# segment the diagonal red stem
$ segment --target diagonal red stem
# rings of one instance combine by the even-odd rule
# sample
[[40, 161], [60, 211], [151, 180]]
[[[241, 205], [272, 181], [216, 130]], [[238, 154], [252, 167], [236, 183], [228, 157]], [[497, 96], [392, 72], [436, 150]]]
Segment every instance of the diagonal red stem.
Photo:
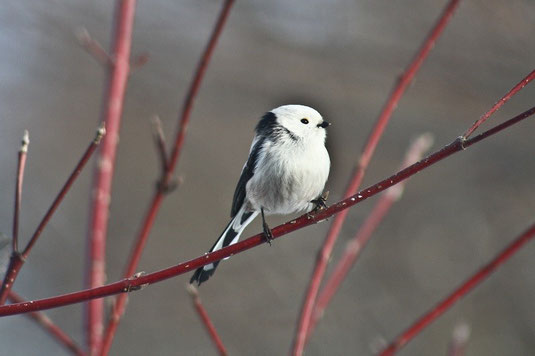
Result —
[[[88, 300], [141, 289], [142, 287], [187, 273], [205, 265], [244, 251], [265, 243], [264, 233], [260, 233], [237, 243], [216, 251], [159, 271], [144, 275], [137, 275], [103, 286], [62, 295], [29, 302], [0, 306], [0, 317], [59, 307]], [[448, 145], [414, 164], [379, 182], [311, 216], [307, 214], [272, 229], [273, 237], [278, 238], [294, 231], [319, 222], [326, 219], [375, 195], [429, 167], [444, 159], [518, 123], [535, 114], [535, 106], [528, 110], [503, 123], [492, 128], [475, 137], [465, 140], [460, 137]]]
[[421, 331], [450, 308], [460, 299], [476, 287], [487, 277], [502, 265], [535, 236], [535, 224], [518, 237], [493, 259], [476, 273], [468, 279], [451, 294], [430, 310], [421, 317], [412, 325], [394, 340], [385, 350], [380, 353], [381, 356], [386, 356], [393, 355], [404, 346]]
[[493, 105], [493, 107], [478, 119], [463, 135], [464, 138], [468, 138], [471, 134], [493, 114], [498, 110], [513, 96], [535, 78], [535, 70], [534, 70], [525, 77], [518, 83], [506, 94], [498, 101]]
[[[130, 68], [130, 55], [136, 0], [117, 0], [116, 2], [112, 50], [112, 61], [108, 69], [108, 84], [103, 105], [102, 116], [108, 133], [103, 140], [95, 173], [92, 193], [91, 214], [88, 237], [88, 258], [87, 283], [90, 288], [98, 287], [105, 283], [105, 260], [106, 238], [113, 173], [125, 92]], [[103, 318], [103, 299], [89, 301], [86, 311], [87, 333], [87, 340], [90, 355], [95, 355], [102, 342]]]
[[[75, 342], [45, 314], [41, 312], [31, 312], [27, 314], [30, 318], [34, 320], [58, 342], [73, 354], [81, 356], [85, 354]], [[21, 296], [10, 290], [8, 298], [11, 302], [16, 303], [24, 303], [25, 301]]]
[[210, 318], [200, 299], [197, 288], [191, 284], [188, 284], [187, 287], [188, 292], [192, 298], [193, 305], [196, 310], [212, 341], [216, 347], [220, 355], [223, 356], [228, 355], [225, 347], [215, 328], [215, 327]]
[[[441, 34], [451, 18], [460, 1], [461, 0], [450, 0], [437, 22], [425, 40], [414, 58], [403, 74], [389, 97], [370, 134], [356, 168], [344, 194], [344, 198], [354, 194], [358, 189], [362, 181], [365, 172], [381, 136], [389, 120], [399, 101]], [[316, 298], [319, 290], [322, 278], [325, 273], [332, 251], [343, 224], [347, 216], [348, 211], [346, 210], [335, 217], [322, 246], [321, 250], [318, 254], [316, 264], [313, 271], [302, 307], [293, 344], [292, 355], [297, 356], [303, 353], [306, 339]]]
[[[184, 102], [182, 110], [179, 116], [179, 125], [176, 136], [172, 153], [166, 165], [164, 173], [159, 184], [159, 188], [154, 193], [141, 227], [124, 274], [124, 279], [132, 276], [136, 270], [150, 232], [166, 192], [171, 182], [173, 174], [179, 158], [187, 130], [193, 105], [201, 83], [212, 55], [230, 12], [234, 0], [225, 0], [215, 24], [210, 38], [200, 59]], [[111, 316], [107, 326], [100, 354], [104, 356], [108, 354], [119, 322], [126, 308], [127, 294], [122, 294], [118, 296], [113, 308]]]

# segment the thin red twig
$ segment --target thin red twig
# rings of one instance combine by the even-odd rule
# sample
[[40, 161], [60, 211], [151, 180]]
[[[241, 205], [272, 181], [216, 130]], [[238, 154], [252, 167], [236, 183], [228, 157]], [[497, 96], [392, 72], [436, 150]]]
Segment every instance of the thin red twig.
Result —
[[[370, 134], [361, 156], [344, 194], [344, 198], [354, 194], [358, 189], [362, 181], [365, 172], [381, 136], [389, 120], [399, 101], [429, 53], [451, 18], [460, 1], [461, 0], [450, 0], [439, 19], [423, 43], [413, 60], [402, 75], [387, 101]], [[321, 282], [336, 241], [349, 211], [345, 211], [336, 216], [328, 232], [316, 262], [302, 307], [293, 344], [292, 355], [298, 356], [303, 353], [306, 338], [314, 306]]]
[[[110, 284], [99, 287], [29, 302], [0, 306], [0, 317], [59, 307], [97, 298], [101, 298], [111, 295], [130, 292], [155, 283], [187, 273], [205, 265], [244, 251], [265, 243], [265, 238], [263, 232], [242, 241], [213, 252], [159, 271], [143, 275], [135, 275]], [[535, 107], [534, 107], [472, 138], [465, 140], [460, 137], [448, 145], [414, 164], [379, 182], [313, 215], [305, 214], [300, 217], [272, 229], [273, 237], [275, 239], [307, 226], [320, 222], [381, 192], [450, 156], [469, 147], [518, 123], [535, 114]]]
[[[172, 152], [167, 164], [166, 169], [159, 183], [159, 188], [155, 191], [150, 203], [141, 227], [135, 244], [132, 250], [129, 261], [125, 270], [124, 277], [127, 278], [133, 275], [136, 270], [151, 229], [164, 197], [164, 195], [169, 189], [175, 169], [178, 163], [188, 126], [193, 105], [212, 55], [229, 15], [234, 0], [225, 0], [217, 19], [213, 30], [209, 40], [198, 63], [197, 68], [183, 103], [182, 111], [179, 116], [179, 124]], [[127, 294], [121, 294], [117, 298], [113, 308], [111, 316], [107, 326], [101, 351], [102, 356], [108, 354], [119, 322], [124, 312], [126, 306]]]
[[191, 284], [187, 284], [186, 288], [192, 299], [193, 304], [195, 308], [213, 343], [216, 347], [220, 355], [224, 356], [227, 355], [226, 349], [213, 324], [204, 307], [201, 302], [198, 292], [197, 288]]
[[97, 130], [96, 135], [92, 142], [91, 142], [80, 160], [63, 186], [50, 207], [46, 213], [29, 241], [22, 254], [25, 260], [26, 259], [37, 240], [53, 215], [63, 200], [67, 193], [98, 146], [106, 133], [105, 124], [101, 124]]
[[[48, 316], [41, 312], [31, 312], [26, 315], [35, 321], [52, 337], [60, 344], [74, 354], [81, 356], [85, 354], [78, 345], [74, 342], [70, 336], [69, 336], [51, 320]], [[14, 303], [24, 303], [25, 301], [21, 296], [10, 290], [8, 297], [9, 300]]]
[[26, 164], [26, 160], [29, 143], [29, 133], [25, 129], [18, 155], [18, 164], [16, 180], [15, 198], [13, 219], [12, 236], [12, 253], [19, 253], [18, 244], [19, 222], [21, 199], [25, 166]]
[[25, 261], [28, 257], [31, 250], [47, 224], [80, 173], [95, 150], [99, 143], [105, 132], [104, 126], [100, 126], [95, 137], [72, 172], [38, 226], [22, 253], [17, 252], [12, 254], [9, 266], [6, 272], [0, 293], [0, 305], [4, 304], [16, 278]]
[[448, 351], [448, 356], [464, 356], [467, 343], [469, 339], [471, 330], [468, 324], [464, 323], [459, 323], [461, 324], [456, 325], [453, 331], [451, 340]]
[[[354, 237], [348, 241], [343, 255], [318, 296], [313, 315], [306, 340], [308, 340], [319, 320], [323, 316], [324, 312], [330, 301], [337, 291], [375, 230], [379, 225], [390, 209], [393, 204], [400, 198], [403, 192], [404, 184], [408, 181], [403, 181], [384, 192], [379, 199], [371, 212]], [[432, 144], [433, 139], [430, 134], [424, 134], [416, 139], [408, 150], [403, 163], [401, 169], [405, 168], [420, 160], [424, 153], [429, 149]]]
[[493, 114], [498, 110], [513, 96], [519, 91], [526, 86], [529, 82], [535, 78], [535, 70], [534, 70], [526, 76], [498, 101], [493, 105], [493, 107], [478, 119], [463, 135], [464, 138], [467, 138], [482, 124]]
[[535, 223], [527, 230], [512, 242], [494, 258], [468, 279], [447, 297], [421, 317], [412, 325], [394, 340], [380, 355], [383, 356], [393, 355], [404, 346], [421, 331], [455, 304], [459, 299], [463, 297], [474, 288], [499, 267], [502, 265], [535, 236]]
[[[106, 237], [114, 166], [125, 92], [130, 68], [130, 56], [136, 0], [117, 0], [115, 10], [112, 51], [113, 63], [110, 63], [108, 77], [108, 85], [102, 114], [108, 133], [103, 140], [94, 179], [92, 195], [91, 214], [88, 237], [88, 244], [89, 248], [88, 259], [87, 283], [90, 288], [98, 287], [105, 283], [105, 263]], [[103, 300], [93, 300], [88, 303], [86, 313], [87, 321], [87, 340], [90, 354], [94, 356], [101, 346], [102, 339], [104, 310]]]

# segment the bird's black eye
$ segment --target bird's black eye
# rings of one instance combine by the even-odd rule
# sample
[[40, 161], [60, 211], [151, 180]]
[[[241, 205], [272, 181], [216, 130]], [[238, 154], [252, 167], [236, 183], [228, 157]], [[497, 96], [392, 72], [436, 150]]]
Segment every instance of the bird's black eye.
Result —
[[304, 124], [308, 124], [309, 123], [308, 119], [304, 118], [300, 120], [302, 121], [301, 122]]

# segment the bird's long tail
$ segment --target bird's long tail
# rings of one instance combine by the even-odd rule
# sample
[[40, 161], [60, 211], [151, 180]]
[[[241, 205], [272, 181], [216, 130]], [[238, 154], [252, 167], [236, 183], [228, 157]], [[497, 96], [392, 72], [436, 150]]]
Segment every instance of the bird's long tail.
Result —
[[[209, 252], [215, 251], [232, 244], [238, 242], [240, 235], [248, 224], [258, 215], [258, 211], [246, 212], [244, 207], [242, 207], [227, 226], [221, 235], [212, 247]], [[190, 284], [195, 282], [199, 285], [207, 280], [212, 276], [220, 261], [216, 261], [197, 269], [190, 280]]]

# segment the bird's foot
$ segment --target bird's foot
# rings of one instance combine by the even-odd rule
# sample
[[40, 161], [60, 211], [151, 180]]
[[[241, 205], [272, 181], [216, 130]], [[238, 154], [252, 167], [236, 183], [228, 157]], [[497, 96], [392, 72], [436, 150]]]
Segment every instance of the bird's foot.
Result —
[[263, 225], [264, 238], [267, 243], [271, 246], [271, 242], [274, 238], [272, 233], [271, 230], [267, 224], [267, 223], [264, 222]]
[[310, 211], [309, 216], [313, 215], [319, 211], [320, 211], [327, 208], [326, 202], [329, 194], [329, 191], [325, 191], [323, 194], [316, 199], [312, 200], [311, 203], [315, 204], [315, 206], [311, 212]]

